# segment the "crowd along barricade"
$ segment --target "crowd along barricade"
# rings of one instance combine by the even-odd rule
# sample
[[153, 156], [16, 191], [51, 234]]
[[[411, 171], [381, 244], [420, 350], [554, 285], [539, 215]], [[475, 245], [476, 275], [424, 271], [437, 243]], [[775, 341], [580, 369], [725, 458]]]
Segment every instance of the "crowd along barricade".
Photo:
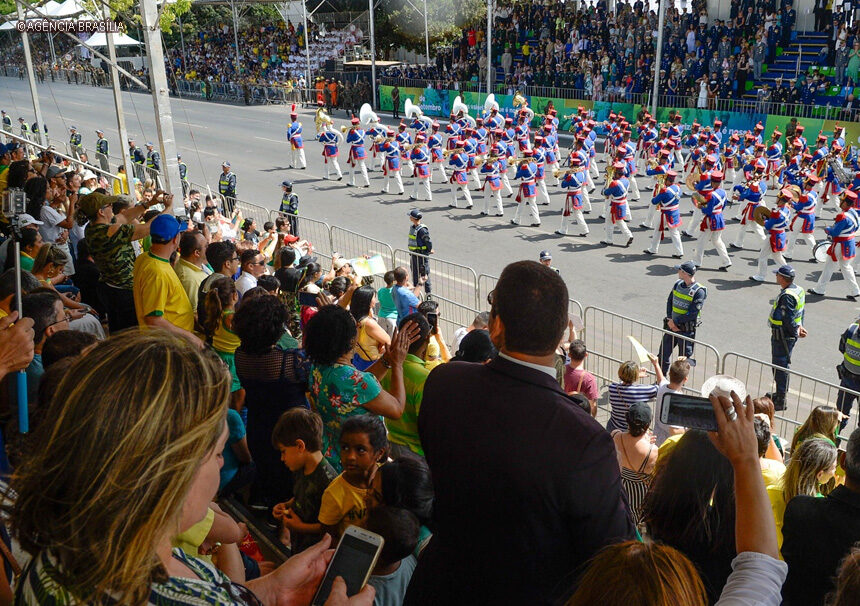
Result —
[[480, 304], [477, 300], [477, 275], [472, 268], [436, 257], [436, 255], [421, 255], [400, 249], [394, 249], [394, 266], [404, 266], [412, 275], [412, 256], [429, 262], [429, 275], [431, 286], [431, 294], [435, 297], [436, 295], [462, 305], [474, 308]]
[[256, 223], [256, 228], [261, 234], [263, 231], [263, 226], [265, 222], [269, 220], [269, 210], [264, 207], [235, 198], [233, 201], [233, 209], [238, 209], [242, 214], [243, 219], [253, 219]]
[[[856, 397], [860, 397], [860, 393], [823, 380], [817, 379], [795, 370], [785, 370], [789, 376], [788, 392], [786, 398], [786, 409], [776, 413], [776, 433], [790, 440], [797, 427], [805, 421], [814, 407], [824, 405], [836, 407], [840, 392]], [[762, 396], [775, 390], [773, 371], [782, 367], [733, 352], [727, 352], [722, 359], [722, 373], [738, 378], [746, 385], [747, 393], [754, 398]], [[858, 414], [851, 414], [849, 422], [842, 434], [848, 436], [858, 425]]]
[[[389, 244], [337, 226], [331, 226], [331, 238], [332, 254], [338, 254], [347, 260], [367, 256], [380, 255], [383, 261], [386, 271], [395, 269], [394, 252]], [[374, 274], [372, 286], [379, 288], [384, 285], [383, 274]]]
[[288, 213], [283, 213], [276, 210], [269, 211], [269, 212], [269, 220], [274, 222], [277, 217], [292, 218], [296, 220], [298, 229], [296, 235], [302, 240], [307, 240], [313, 247], [313, 256], [320, 256], [331, 260], [333, 250], [332, 247], [331, 232], [332, 228], [325, 222], [300, 215], [295, 215]]
[[456, 352], [454, 349], [454, 334], [458, 329], [470, 326], [480, 311], [472, 307], [458, 303], [432, 293], [427, 299], [431, 298], [439, 304], [438, 311], [438, 325], [440, 333], [448, 346], [452, 357]]
[[[631, 336], [641, 343], [648, 352], [658, 355], [664, 335], [673, 335], [677, 339], [694, 344], [693, 358], [696, 363], [691, 372], [684, 390], [696, 394], [706, 379], [721, 372], [721, 362], [719, 352], [712, 346], [697, 340], [686, 338], [661, 328], [640, 322], [628, 317], [596, 307], [589, 306], [584, 309], [584, 321], [587, 347], [589, 356], [586, 365], [587, 370], [606, 383], [618, 380], [618, 368], [621, 363], [630, 360], [637, 360], [632, 344], [627, 337]], [[676, 347], [669, 358], [674, 360], [679, 355]], [[652, 364], [646, 362], [641, 365], [650, 369]]]

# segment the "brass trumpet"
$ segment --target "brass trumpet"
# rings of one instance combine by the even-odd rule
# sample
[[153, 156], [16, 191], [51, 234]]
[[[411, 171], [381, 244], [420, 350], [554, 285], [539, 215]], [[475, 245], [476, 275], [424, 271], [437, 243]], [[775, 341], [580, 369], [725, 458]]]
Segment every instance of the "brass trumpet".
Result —
[[342, 126], [341, 127], [341, 132], [345, 134], [350, 128], [349, 126], [344, 125]]
[[562, 171], [561, 169], [555, 168], [552, 170], [553, 177], [557, 179], [568, 175], [585, 171], [586, 167], [581, 166], [572, 168]]
[[606, 167], [606, 173], [605, 182], [607, 186], [613, 179], [614, 181], [615, 172], [615, 168], [611, 164]]
[[449, 157], [451, 154], [464, 152], [466, 148], [460, 147], [452, 149], [446, 150], [443, 151], [443, 157]]

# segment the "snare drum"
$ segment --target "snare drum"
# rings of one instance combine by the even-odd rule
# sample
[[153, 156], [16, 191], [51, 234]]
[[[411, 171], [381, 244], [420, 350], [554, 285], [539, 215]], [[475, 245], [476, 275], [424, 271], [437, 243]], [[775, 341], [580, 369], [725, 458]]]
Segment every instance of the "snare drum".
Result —
[[828, 251], [833, 242], [829, 239], [820, 241], [815, 244], [812, 250], [813, 256], [816, 262], [821, 263], [825, 263], [829, 256]]

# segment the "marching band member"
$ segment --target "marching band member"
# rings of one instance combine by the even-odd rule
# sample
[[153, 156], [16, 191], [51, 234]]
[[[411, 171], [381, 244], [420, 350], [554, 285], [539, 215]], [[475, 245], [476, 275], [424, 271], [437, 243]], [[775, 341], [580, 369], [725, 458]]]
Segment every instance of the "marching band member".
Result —
[[404, 190], [401, 173], [401, 149], [400, 145], [395, 138], [395, 133], [391, 130], [387, 130], [385, 141], [381, 143], [380, 150], [385, 156], [385, 163], [383, 169], [385, 180], [382, 193], [389, 193], [389, 188], [390, 180], [393, 178], [398, 187], [398, 195], [404, 194]]
[[618, 226], [623, 234], [627, 236], [625, 247], [629, 247], [633, 240], [633, 236], [625, 220], [628, 214], [628, 208], [627, 197], [630, 185], [625, 173], [627, 164], [620, 160], [612, 164], [614, 171], [614, 177], [603, 190], [603, 194], [607, 197], [610, 207], [605, 219], [605, 239], [600, 243], [611, 246], [615, 227]]
[[[431, 158], [429, 150], [425, 144], [426, 138], [424, 134], [420, 133], [416, 135], [416, 143], [412, 148], [410, 154], [410, 160], [414, 167], [413, 172], [414, 183], [413, 192], [409, 199], [432, 201], [432, 196], [430, 185], [430, 179], [431, 175], [430, 164]], [[418, 192], [419, 184], [427, 198], [418, 198]]]
[[732, 264], [722, 239], [722, 233], [725, 228], [723, 213], [726, 198], [725, 191], [721, 188], [722, 174], [718, 171], [712, 171], [711, 176], [711, 181], [714, 188], [709, 200], [702, 210], [703, 218], [700, 224], [694, 263], [698, 269], [703, 263], [706, 240], [710, 240], [722, 262], [719, 271], [727, 271]]
[[[810, 247], [810, 253], [816, 242], [814, 237], [815, 217], [818, 195], [814, 190], [819, 180], [813, 173], [807, 176], [803, 188], [804, 190], [798, 201], [793, 204], [795, 215], [790, 224], [791, 235], [787, 251], [784, 256], [788, 260], [792, 259], [797, 240], [802, 238]], [[803, 223], [797, 228], [794, 227], [799, 218]]]
[[722, 120], [716, 119], [713, 124], [713, 133], [712, 137], [716, 139], [718, 146], [722, 144], [723, 137], [722, 130]]
[[726, 182], [732, 187], [736, 184], [737, 176], [737, 168], [739, 152], [739, 136], [735, 133], [730, 136], [728, 142], [724, 147], [723, 151], [724, 165], [724, 173]]
[[466, 143], [463, 139], [456, 141], [456, 146], [450, 156], [449, 163], [453, 170], [450, 180], [453, 201], [449, 206], [459, 209], [457, 191], [462, 192], [467, 204], [466, 208], [472, 208], [473, 204], [466, 173], [469, 162], [469, 157], [465, 150]]
[[[674, 143], [674, 159], [678, 167], [683, 167], [685, 160], [681, 152], [682, 137], [683, 131], [680, 114], [676, 114], [671, 124], [667, 128], [667, 137]], [[691, 136], [695, 137], [700, 125], [694, 121], [694, 123], [691, 128]], [[693, 138], [689, 147], [695, 145], [696, 138]]]
[[520, 220], [520, 215], [524, 207], [527, 207], [532, 219], [531, 226], [540, 226], [540, 218], [536, 203], [537, 189], [535, 183], [535, 177], [537, 173], [537, 165], [531, 157], [534, 153], [529, 149], [523, 150], [523, 155], [529, 158], [520, 163], [516, 173], [515, 178], [520, 179], [519, 191], [516, 198], [518, 204], [515, 216], [510, 223], [517, 225], [521, 225]]
[[531, 149], [531, 142], [530, 144], [531, 133], [528, 121], [529, 120], [527, 112], [521, 110], [518, 117], [518, 123], [515, 129], [515, 134], [520, 153], [521, 152]]
[[532, 151], [532, 156], [537, 167], [537, 171], [535, 177], [535, 184], [538, 192], [543, 200], [540, 204], [547, 205], [551, 203], [545, 181], [546, 173], [546, 149], [543, 144], [545, 139], [540, 135], [535, 135], [535, 145]]
[[658, 133], [655, 127], [657, 121], [653, 118], [649, 118], [647, 122], [642, 126], [639, 140], [640, 148], [638, 158], [642, 160], [641, 165], [643, 170], [647, 170], [651, 147], [658, 139]]
[[[670, 153], [668, 149], [662, 149], [658, 155], [658, 163], [655, 167], [646, 169], [646, 175], [654, 178], [654, 185], [651, 202], [648, 209], [646, 221], [642, 222], [639, 226], [648, 229], [653, 229], [654, 216], [658, 209], [658, 202], [653, 201], [657, 195], [665, 189], [665, 180], [663, 185], [660, 184], [661, 179], [666, 179], [666, 175], [671, 171], [669, 156]], [[677, 189], [680, 197], [680, 188]]]
[[365, 182], [364, 188], [369, 188], [370, 184], [366, 166], [365, 131], [359, 127], [359, 119], [356, 117], [351, 117], [351, 126], [347, 133], [346, 141], [350, 146], [348, 163], [350, 167], [350, 185], [355, 187], [355, 176], [356, 168], [360, 170]]
[[584, 213], [590, 213], [592, 209], [590, 200], [589, 189], [594, 190], [594, 185], [591, 174], [592, 159], [588, 154], [584, 143], [588, 140], [581, 135], [576, 138], [574, 145], [575, 149], [571, 153], [568, 159], [568, 164], [573, 166], [573, 158], [579, 158], [581, 166], [585, 167], [584, 175], [585, 181], [585, 185], [582, 190], [582, 200]]
[[[716, 169], [717, 157], [713, 155], [709, 154], [702, 159], [700, 175], [698, 180], [694, 185], [694, 189], [701, 194], [708, 200], [713, 190], [712, 181], [710, 175]], [[686, 237], [692, 237], [696, 226], [700, 224], [702, 217], [702, 210], [698, 205], [694, 204], [693, 214], [686, 230], [681, 231]]]
[[[827, 138], [823, 134], [819, 134], [816, 141], [816, 148], [812, 153], [810, 164], [815, 173], [819, 178], [818, 190], [821, 194], [825, 185], [825, 179], [827, 172], [827, 158], [829, 152], [827, 146]], [[821, 200], [823, 205], [825, 200]]]
[[569, 235], [568, 231], [571, 221], [571, 216], [580, 229], [580, 233], [575, 235], [585, 237], [590, 232], [583, 216], [583, 194], [586, 181], [587, 168], [579, 156], [572, 156], [570, 160], [572, 169], [565, 174], [560, 186], [567, 189], [562, 217], [561, 228], [555, 232], [561, 235]]
[[428, 140], [428, 148], [432, 156], [431, 169], [431, 182], [433, 172], [438, 169], [442, 176], [443, 182], [449, 181], [444, 167], [443, 144], [442, 137], [438, 132], [440, 124], [434, 120], [431, 126], [432, 132]]
[[631, 132], [628, 128], [622, 131], [622, 138], [621, 142], [617, 148], [617, 153], [626, 164], [631, 196], [630, 201], [637, 201], [641, 199], [641, 196], [636, 178], [637, 165], [636, 164], [636, 154], [635, 147], [630, 140]]
[[290, 124], [287, 130], [287, 138], [291, 146], [291, 157], [290, 168], [295, 168], [306, 169], [306, 161], [303, 143], [302, 132], [302, 125], [297, 118], [296, 104], [293, 104], [290, 116]]
[[[498, 158], [497, 163], [502, 185], [506, 192], [509, 198], [513, 196], [513, 192], [508, 175], [509, 165], [509, 158], [513, 156], [511, 145], [499, 138], [497, 140], [493, 147], [493, 153]], [[498, 133], [503, 132], [499, 129]]]
[[326, 172], [326, 179], [330, 179], [331, 169], [330, 165], [332, 165], [337, 175], [337, 181], [341, 181], [343, 177], [337, 158], [339, 151], [339, 144], [344, 138], [342, 134], [330, 125], [326, 125], [321, 132], [317, 135], [317, 139], [323, 144], [323, 149], [322, 156], [324, 157]]
[[411, 172], [415, 170], [411, 162], [409, 154], [413, 141], [411, 134], [408, 132], [406, 122], [401, 121], [398, 127], [398, 132], [396, 136], [396, 140], [400, 147], [401, 153], [401, 164], [404, 168], [408, 168]]
[[792, 202], [793, 191], [787, 188], [780, 191], [777, 198], [777, 208], [771, 211], [770, 217], [765, 220], [764, 227], [769, 236], [762, 244], [758, 260], [758, 273], [749, 279], [756, 282], [764, 282], [768, 261], [771, 257], [779, 268], [786, 264], [783, 254], [787, 247], [786, 231], [789, 227], [790, 211], [788, 204]]
[[485, 122], [488, 128], [492, 130], [501, 129], [504, 125], [504, 119], [499, 113], [498, 107], [494, 106], [490, 110], [489, 115], [486, 117]]
[[481, 188], [481, 182], [478, 174], [476, 161], [477, 161], [478, 142], [475, 134], [475, 130], [471, 128], [465, 129], [466, 137], [463, 139], [465, 151], [468, 157], [467, 173], [473, 178], [476, 184], [476, 190]]
[[802, 145], [802, 151], [806, 152], [807, 146], [807, 141], [803, 134], [805, 127], [801, 124], [797, 124], [795, 128], [795, 134], [794, 141], [800, 141]]
[[777, 180], [782, 181], [781, 177], [783, 148], [779, 140], [783, 136], [779, 130], [775, 129], [772, 135], [772, 140], [766, 151], [767, 163], [768, 168], [767, 173], [767, 178], [772, 180], [773, 186], [776, 186]]
[[484, 161], [480, 169], [480, 173], [484, 176], [484, 183], [482, 188], [484, 191], [484, 207], [480, 214], [485, 215], [490, 214], [490, 200], [495, 199], [495, 216], [503, 216], [504, 212], [501, 197], [502, 181], [500, 176], [501, 172], [499, 162], [499, 156], [496, 156], [495, 149]]
[[[559, 158], [557, 151], [557, 137], [553, 134], [551, 125], [545, 125], [544, 128], [545, 133], [542, 145], [545, 151], [545, 165], [550, 174], [553, 175], [560, 170]], [[555, 182], [555, 187], [561, 184], [560, 178], [554, 176]]]
[[664, 185], [655, 188], [655, 194], [651, 201], [651, 208], [657, 209], [660, 213], [660, 222], [652, 234], [650, 247], [643, 252], [652, 255], [656, 254], [660, 243], [664, 236], [666, 230], [668, 230], [674, 249], [673, 258], [683, 258], [683, 249], [679, 229], [681, 222], [679, 209], [681, 196], [681, 188], [674, 182], [678, 172], [671, 170], [666, 170]]
[[836, 215], [834, 224], [824, 229], [832, 241], [828, 251], [828, 257], [816, 287], [807, 290], [808, 295], [824, 296], [826, 288], [835, 269], [840, 267], [844, 279], [849, 285], [851, 293], [846, 297], [854, 302], [860, 294], [860, 287], [857, 282], [851, 262], [855, 255], [855, 236], [860, 226], [860, 219], [854, 207], [858, 195], [852, 191], [846, 190], [840, 198], [840, 213]]
[[753, 135], [754, 143], [757, 144], [763, 145], [764, 143], [762, 134], [764, 130], [764, 126], [759, 121], [755, 126]]
[[366, 131], [366, 135], [371, 138], [371, 145], [373, 154], [371, 161], [371, 171], [376, 171], [376, 160], [379, 158], [380, 169], [384, 171], [385, 163], [385, 154], [381, 151], [381, 146], [387, 133], [387, 127], [381, 125], [377, 122], [372, 124], [371, 128]]
[[420, 116], [416, 115], [410, 127], [415, 131], [416, 140], [419, 134], [424, 134], [426, 139], [430, 125], [427, 120], [421, 120]]
[[477, 141], [476, 158], [481, 159], [485, 158], [487, 153], [487, 143], [489, 131], [484, 127], [482, 118], [476, 118], [476, 126], [474, 130], [474, 137]]
[[455, 114], [450, 114], [450, 121], [446, 126], [446, 133], [449, 135], [447, 141], [446, 149], [450, 150], [456, 148], [463, 132], [463, 127], [455, 118]]
[[738, 185], [734, 187], [734, 199], [746, 203], [742, 211], [742, 216], [737, 236], [734, 242], [729, 245], [733, 248], [742, 249], [747, 232], [751, 231], [755, 233], [761, 241], [766, 238], [763, 227], [754, 221], [754, 211], [759, 206], [767, 191], [767, 185], [763, 178], [764, 170], [761, 166], [757, 166], [753, 175], [747, 185]]
[[792, 147], [794, 154], [786, 164], [781, 176], [782, 182], [791, 185], [803, 186], [803, 173], [802, 173], [804, 161], [803, 160], [802, 143], [795, 138]]
[[822, 205], [827, 203], [828, 197], [828, 192], [832, 191], [833, 194], [838, 196], [842, 191], [842, 186], [839, 179], [830, 163], [832, 161], [836, 164], [841, 166], [841, 160], [840, 155], [843, 148], [835, 138], [831, 145], [829, 156], [825, 163], [827, 164], [826, 173], [826, 181], [822, 198]]

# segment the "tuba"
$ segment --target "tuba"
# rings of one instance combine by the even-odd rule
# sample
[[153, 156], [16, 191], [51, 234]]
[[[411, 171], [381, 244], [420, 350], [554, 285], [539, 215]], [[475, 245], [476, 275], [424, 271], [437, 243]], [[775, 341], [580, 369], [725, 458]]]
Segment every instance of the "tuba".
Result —
[[423, 114], [419, 106], [415, 105], [412, 100], [407, 98], [404, 104], [404, 113], [406, 117], [411, 119], [415, 119], [423, 115]]
[[490, 93], [487, 97], [484, 104], [484, 110], [485, 114], [489, 114], [494, 108], [497, 112], [499, 110], [499, 106], [498, 102], [496, 102], [494, 93]]
[[464, 115], [468, 115], [468, 108], [462, 101], [461, 96], [457, 95], [452, 104], [452, 112], [456, 117], [459, 113], [463, 113]]
[[360, 109], [359, 116], [360, 122], [366, 126], [370, 126], [376, 124], [378, 124], [379, 120], [378, 116], [373, 112], [371, 107], [369, 103], [364, 103]]
[[316, 110], [314, 123], [318, 134], [333, 124], [333, 122], [326, 112], [324, 108], [321, 107]]

